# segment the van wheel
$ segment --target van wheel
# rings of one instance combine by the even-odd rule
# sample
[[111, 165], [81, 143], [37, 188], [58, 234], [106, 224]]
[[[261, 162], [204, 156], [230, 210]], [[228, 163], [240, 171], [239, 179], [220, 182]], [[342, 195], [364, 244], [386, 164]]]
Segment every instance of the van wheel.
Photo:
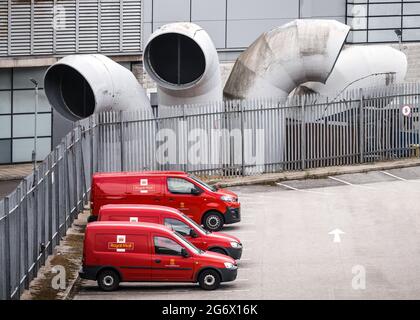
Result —
[[225, 252], [226, 251], [220, 248], [213, 248], [208, 251], [214, 252], [225, 255], [227, 255], [227, 253]]
[[105, 270], [101, 271], [97, 279], [98, 285], [103, 291], [113, 291], [117, 289], [120, 281], [118, 273], [113, 270]]
[[203, 223], [205, 229], [212, 231], [218, 231], [222, 229], [224, 223], [223, 216], [219, 213], [215, 211], [210, 211], [204, 216]]
[[218, 288], [219, 288], [221, 280], [220, 276], [217, 271], [208, 269], [210, 270], [205, 270], [200, 274], [199, 279], [199, 284], [202, 289], [207, 290], [214, 290]]

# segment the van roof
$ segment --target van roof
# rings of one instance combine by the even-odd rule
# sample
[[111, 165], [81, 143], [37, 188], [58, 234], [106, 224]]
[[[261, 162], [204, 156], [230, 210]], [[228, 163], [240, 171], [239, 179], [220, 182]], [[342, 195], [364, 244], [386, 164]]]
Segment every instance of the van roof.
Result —
[[108, 204], [106, 205], [105, 205], [100, 208], [100, 212], [109, 211], [121, 211], [130, 212], [142, 210], [145, 211], [160, 211], [174, 213], [178, 214], [182, 214], [181, 212], [174, 208], [158, 205], [134, 204]]
[[141, 171], [137, 172], [103, 172], [95, 173], [92, 178], [102, 178], [111, 177], [132, 176], [146, 176], [150, 175], [157, 176], [165, 176], [170, 175], [185, 176], [189, 175], [185, 172], [181, 171]]
[[172, 233], [173, 231], [167, 227], [163, 225], [151, 223], [141, 222], [116, 221], [115, 221], [99, 221], [93, 222], [88, 224], [86, 229], [91, 231], [92, 230], [115, 230], [115, 228], [121, 228], [138, 231], [155, 231], [166, 232]]

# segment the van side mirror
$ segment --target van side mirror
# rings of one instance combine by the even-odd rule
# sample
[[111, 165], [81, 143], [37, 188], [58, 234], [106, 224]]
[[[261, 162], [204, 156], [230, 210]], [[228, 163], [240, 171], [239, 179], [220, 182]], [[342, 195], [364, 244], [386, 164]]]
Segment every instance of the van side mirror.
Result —
[[189, 235], [193, 238], [197, 238], [198, 236], [198, 235], [194, 229], [190, 229], [190, 231]]
[[184, 248], [183, 249], [182, 247], [181, 252], [182, 257], [187, 258], [189, 257], [189, 255], [188, 251]]
[[191, 190], [191, 194], [194, 195], [200, 195], [202, 192], [202, 190], [196, 188], [192, 188]]

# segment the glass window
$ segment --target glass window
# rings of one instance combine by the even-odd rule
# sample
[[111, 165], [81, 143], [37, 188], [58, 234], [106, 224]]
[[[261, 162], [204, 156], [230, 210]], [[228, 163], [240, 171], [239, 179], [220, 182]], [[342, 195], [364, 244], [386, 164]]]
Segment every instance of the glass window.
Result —
[[[35, 112], [35, 90], [15, 90], [13, 93], [13, 113], [24, 113]], [[46, 97], [44, 90], [39, 90], [38, 101], [38, 112], [47, 112], [51, 111], [51, 108]]]
[[0, 89], [11, 89], [11, 69], [0, 69]]
[[406, 29], [408, 30], [403, 30], [403, 40], [406, 41], [418, 41], [420, 38], [420, 29]]
[[[11, 92], [9, 91], [0, 91], [0, 114], [10, 114], [11, 112]], [[1, 80], [0, 78], [0, 82], [1, 84]]]
[[165, 221], [165, 226], [171, 227], [172, 229], [176, 231], [183, 236], [189, 236], [190, 234], [191, 229], [188, 225], [181, 221], [177, 219], [167, 218], [165, 218], [164, 223]]
[[369, 16], [382, 15], [400, 15], [401, 13], [401, 4], [399, 3], [391, 3], [389, 4], [370, 4], [369, 9]]
[[401, 28], [401, 17], [397, 16], [399, 17], [373, 17], [369, 18], [369, 28], [372, 29], [378, 29], [385, 28], [383, 29], [390, 28]]
[[[34, 125], [35, 115], [33, 114], [27, 115], [13, 115], [13, 137], [34, 137], [34, 131], [35, 123]], [[51, 136], [51, 114], [49, 113], [47, 114], [38, 114], [37, 123], [37, 136]]]
[[[13, 153], [12, 158], [13, 162], [30, 162], [32, 158], [32, 153], [33, 149], [34, 139], [30, 138], [31, 139], [13, 139]], [[37, 138], [37, 160], [40, 161], [44, 160], [51, 150], [51, 138]]]
[[41, 88], [43, 84], [44, 74], [47, 68], [45, 67], [35, 67], [31, 68], [13, 68], [13, 89], [34, 89], [34, 84], [30, 80], [31, 78], [35, 79], [38, 83]]
[[394, 31], [395, 30], [371, 30], [368, 32], [368, 36], [369, 42], [383, 42], [394, 41], [398, 40], [398, 39]]
[[0, 116], [0, 138], [10, 138], [11, 136], [11, 116]]
[[367, 31], [350, 31], [349, 36], [348, 38], [350, 42], [357, 43], [362, 43], [367, 42]]
[[155, 238], [154, 236], [154, 242], [155, 252], [156, 254], [167, 255], [173, 255], [179, 256], [183, 255], [181, 254], [183, 247], [176, 242], [170, 239], [169, 238], [156, 236]]
[[11, 140], [0, 140], [0, 163], [4, 164], [7, 163], [7, 164], [11, 162]]
[[180, 178], [168, 178], [168, 189], [171, 193], [180, 194], [191, 194], [191, 190], [196, 188], [194, 184], [184, 179]]

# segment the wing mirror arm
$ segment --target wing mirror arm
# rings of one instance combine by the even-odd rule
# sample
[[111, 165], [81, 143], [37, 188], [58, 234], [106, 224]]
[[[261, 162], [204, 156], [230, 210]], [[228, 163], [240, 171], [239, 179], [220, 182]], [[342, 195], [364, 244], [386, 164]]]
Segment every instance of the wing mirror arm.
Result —
[[184, 248], [183, 249], [182, 247], [181, 252], [182, 257], [187, 258], [189, 257], [189, 255], [188, 251]]

